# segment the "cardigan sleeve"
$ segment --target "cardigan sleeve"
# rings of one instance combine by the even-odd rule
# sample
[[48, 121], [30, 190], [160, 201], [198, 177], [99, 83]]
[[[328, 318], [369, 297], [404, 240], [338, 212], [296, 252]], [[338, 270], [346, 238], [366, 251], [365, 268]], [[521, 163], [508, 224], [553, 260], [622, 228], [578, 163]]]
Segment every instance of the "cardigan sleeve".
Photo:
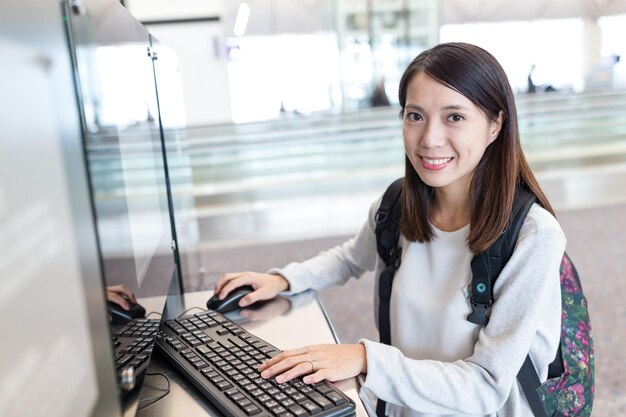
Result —
[[380, 203], [380, 198], [370, 206], [368, 219], [355, 237], [340, 245], [321, 253], [315, 257], [300, 263], [296, 262], [289, 264], [283, 268], [275, 268], [268, 271], [268, 273], [282, 275], [289, 283], [290, 287], [288, 291], [281, 293], [285, 295], [295, 294], [310, 289], [318, 290], [336, 285], [341, 285], [352, 277], [360, 277], [365, 271], [374, 270], [377, 256], [374, 216]]
[[547, 372], [547, 365], [554, 357], [559, 340], [561, 303], [560, 292], [559, 267], [565, 248], [565, 238], [556, 220], [544, 210], [536, 206], [529, 214], [520, 233], [514, 253], [494, 285], [494, 303], [491, 309], [489, 323], [480, 330], [473, 353], [470, 357], [452, 362], [428, 360], [416, 360], [405, 357], [400, 350], [394, 347], [366, 340], [359, 341], [366, 347], [367, 363], [367, 373], [364, 386], [377, 397], [389, 403], [405, 406], [424, 413], [440, 414], [463, 413], [479, 415], [494, 413], [507, 401], [513, 389], [517, 390], [516, 376], [529, 350], [534, 361], [540, 363], [540, 378], [545, 379]]

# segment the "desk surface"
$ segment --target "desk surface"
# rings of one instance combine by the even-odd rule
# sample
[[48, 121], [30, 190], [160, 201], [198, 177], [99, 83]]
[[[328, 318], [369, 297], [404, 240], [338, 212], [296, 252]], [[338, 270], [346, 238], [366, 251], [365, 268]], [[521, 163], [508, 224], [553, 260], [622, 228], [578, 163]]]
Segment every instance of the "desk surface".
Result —
[[[256, 308], [232, 312], [225, 315], [248, 331], [282, 350], [300, 347], [312, 344], [337, 343], [337, 338], [330, 322], [316, 293], [311, 290], [292, 297], [278, 297]], [[159, 401], [138, 411], [136, 416], [166, 417], [177, 416], [194, 417], [221, 416], [222, 414], [206, 400], [194, 386], [188, 382], [155, 350], [147, 373], [153, 374], [159, 372], [166, 374], [170, 381], [170, 393]], [[179, 301], [180, 305], [175, 308], [181, 311], [189, 310], [188, 315], [201, 312], [193, 307], [206, 308], [206, 302], [212, 294], [212, 290], [185, 294]], [[159, 375], [146, 375], [140, 396], [143, 399], [160, 396], [167, 385], [166, 379]], [[358, 391], [359, 386], [356, 378], [333, 383], [356, 403], [356, 417], [368, 417], [359, 398]], [[139, 301], [150, 312], [151, 299], [143, 299]], [[133, 415], [135, 406], [125, 414]], [[144, 400], [143, 405], [149, 403]]]

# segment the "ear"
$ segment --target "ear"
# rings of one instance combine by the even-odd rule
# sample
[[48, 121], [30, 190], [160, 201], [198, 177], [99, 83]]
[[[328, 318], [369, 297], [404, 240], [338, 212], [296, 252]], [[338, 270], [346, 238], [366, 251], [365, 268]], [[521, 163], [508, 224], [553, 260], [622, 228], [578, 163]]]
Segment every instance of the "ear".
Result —
[[490, 121], [489, 130], [489, 144], [491, 144], [497, 137], [502, 127], [504, 120], [504, 113], [501, 109], [498, 114], [497, 118], [494, 120]]

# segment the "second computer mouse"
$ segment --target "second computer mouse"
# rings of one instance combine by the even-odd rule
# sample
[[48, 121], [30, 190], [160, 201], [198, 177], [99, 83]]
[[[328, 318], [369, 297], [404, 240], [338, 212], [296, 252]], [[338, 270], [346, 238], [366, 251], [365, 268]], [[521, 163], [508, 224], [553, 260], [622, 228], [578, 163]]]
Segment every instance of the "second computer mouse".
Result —
[[207, 308], [221, 313], [225, 313], [241, 308], [239, 305], [239, 301], [246, 295], [255, 290], [251, 285], [244, 285], [233, 290], [221, 301], [216, 293], [207, 301]]
[[129, 302], [130, 309], [126, 310], [118, 304], [108, 300], [108, 312], [113, 322], [122, 324], [137, 318], [141, 318], [145, 317], [146, 312], [145, 308], [140, 305], [136, 303]]

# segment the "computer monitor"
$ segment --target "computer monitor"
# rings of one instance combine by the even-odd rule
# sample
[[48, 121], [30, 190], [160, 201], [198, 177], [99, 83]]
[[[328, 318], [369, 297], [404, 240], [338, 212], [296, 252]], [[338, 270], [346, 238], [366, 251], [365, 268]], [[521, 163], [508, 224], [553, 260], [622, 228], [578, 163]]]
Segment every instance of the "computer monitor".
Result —
[[182, 287], [173, 285], [179, 278], [172, 248], [173, 218], [169, 209], [171, 200], [165, 177], [164, 138], [157, 101], [150, 37], [145, 29], [116, 0], [75, 2], [52, 0], [25, 0], [19, 3], [0, 3], [0, 54], [4, 59], [0, 71], [0, 247], [0, 321], [2, 333], [12, 342], [0, 346], [0, 415], [25, 416], [92, 417], [130, 415], [127, 408], [120, 407], [118, 384], [105, 299], [105, 286], [123, 282], [153, 311], [161, 311], [167, 295]]
[[121, 415], [118, 398], [96, 241], [74, 93], [59, 3], [50, 4], [27, 0], [17, 7], [11, 2], [0, 3], [0, 92], [0, 216], [0, 329], [2, 333], [0, 348], [0, 415], [15, 417], [115, 417]]
[[[176, 260], [175, 227], [171, 193], [167, 176], [167, 159], [154, 64], [156, 57], [149, 32], [116, 0], [91, 0], [65, 7], [70, 54], [73, 63], [84, 148], [105, 285], [109, 288], [122, 284], [132, 291], [147, 311], [146, 318], [158, 320], [161, 316], [171, 284], [179, 282], [180, 268]], [[150, 345], [154, 343], [154, 334], [142, 335], [147, 332], [141, 331], [142, 342], [143, 366], [129, 366], [118, 363], [118, 370], [143, 370], [139, 375], [131, 374], [130, 384], [121, 384], [123, 413], [132, 415], [138, 404], [146, 356], [150, 356]], [[120, 345], [118, 333], [125, 325], [113, 323], [111, 329], [114, 335], [116, 360], [131, 353], [130, 345]]]
[[[83, 135], [105, 277], [107, 286], [124, 284], [141, 298], [166, 296], [176, 266], [173, 255], [173, 241], [159, 113], [151, 53], [150, 37], [145, 28], [122, 6], [115, 0], [103, 1], [83, 1], [78, 11], [69, 9], [70, 50], [75, 61], [75, 75], [78, 88]], [[153, 308], [159, 313], [165, 300], [159, 306]]]

